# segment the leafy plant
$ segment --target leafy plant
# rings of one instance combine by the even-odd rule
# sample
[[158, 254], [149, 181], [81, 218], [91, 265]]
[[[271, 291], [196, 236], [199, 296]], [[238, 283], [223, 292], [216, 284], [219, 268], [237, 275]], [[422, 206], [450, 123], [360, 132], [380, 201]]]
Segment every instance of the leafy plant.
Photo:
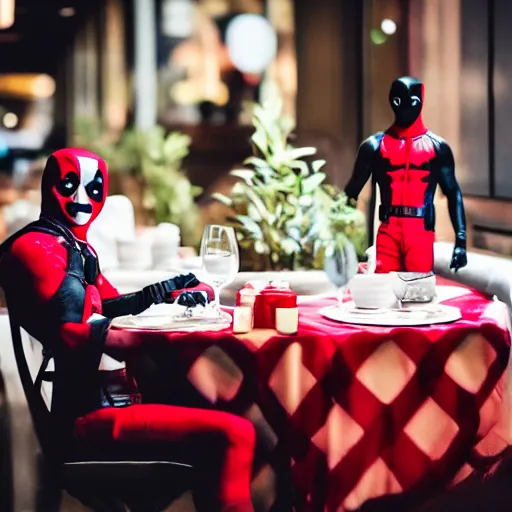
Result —
[[156, 223], [167, 222], [174, 223], [180, 227], [182, 242], [186, 245], [196, 245], [199, 235], [198, 211], [194, 201], [195, 197], [202, 193], [202, 189], [191, 184], [187, 176], [181, 169], [182, 160], [188, 155], [191, 140], [187, 135], [177, 132], [167, 134], [163, 127], [157, 126], [145, 132], [132, 129], [125, 130], [120, 137], [114, 140], [108, 138], [100, 127], [89, 122], [82, 122], [78, 127], [78, 141], [85, 147], [94, 152], [106, 160], [113, 172], [124, 172], [139, 178], [142, 183], [142, 203], [144, 208], [151, 213]]
[[326, 162], [319, 159], [309, 162], [304, 159], [316, 155], [316, 149], [312, 147], [295, 148], [287, 142], [294, 128], [293, 121], [282, 113], [282, 102], [276, 95], [273, 101], [264, 105], [252, 104], [252, 120], [255, 130], [251, 138], [254, 154], [244, 162], [250, 169], [232, 170], [231, 174], [239, 179], [228, 196], [218, 193], [212, 194], [213, 198], [229, 206], [234, 213], [229, 221], [235, 228], [242, 253], [242, 264], [247, 268], [262, 270], [301, 269], [323, 269], [325, 257], [333, 254], [349, 240], [354, 240], [359, 245], [360, 253], [364, 251], [365, 224], [363, 214], [348, 204], [345, 194], [332, 185], [325, 184], [326, 175], [322, 170]]

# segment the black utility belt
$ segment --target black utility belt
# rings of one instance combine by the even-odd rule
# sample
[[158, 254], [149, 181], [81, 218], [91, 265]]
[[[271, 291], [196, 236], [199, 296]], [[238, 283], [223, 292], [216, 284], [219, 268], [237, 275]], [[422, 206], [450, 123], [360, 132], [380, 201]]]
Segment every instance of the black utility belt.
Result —
[[395, 205], [389, 206], [381, 205], [379, 208], [379, 218], [382, 222], [386, 220], [390, 217], [400, 217], [419, 218], [423, 218], [425, 215], [425, 207], [421, 207], [401, 206]]

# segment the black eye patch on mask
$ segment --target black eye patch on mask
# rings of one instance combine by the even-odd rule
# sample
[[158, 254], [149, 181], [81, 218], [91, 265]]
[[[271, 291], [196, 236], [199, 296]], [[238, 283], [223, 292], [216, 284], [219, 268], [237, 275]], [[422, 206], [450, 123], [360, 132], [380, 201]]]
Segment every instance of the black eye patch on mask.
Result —
[[65, 197], [69, 197], [75, 193], [80, 183], [78, 176], [74, 173], [68, 172], [64, 178], [57, 184], [56, 189], [59, 194]]
[[98, 170], [95, 175], [93, 179], [85, 188], [88, 196], [94, 201], [100, 203], [103, 201], [104, 195], [104, 187], [102, 171]]
[[92, 207], [90, 204], [86, 204], [78, 203], [71, 202], [66, 204], [66, 210], [68, 214], [72, 217], [74, 217], [79, 213], [93, 214], [92, 213]]

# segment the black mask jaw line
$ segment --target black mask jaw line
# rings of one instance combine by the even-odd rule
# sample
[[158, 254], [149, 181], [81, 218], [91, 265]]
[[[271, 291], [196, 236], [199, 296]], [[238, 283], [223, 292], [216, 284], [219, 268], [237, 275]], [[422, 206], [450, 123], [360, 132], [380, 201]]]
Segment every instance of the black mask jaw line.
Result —
[[395, 115], [395, 125], [401, 128], [408, 128], [418, 119], [421, 114], [423, 106], [423, 86], [422, 82], [415, 78], [411, 77], [401, 77], [394, 81], [390, 88], [389, 97], [389, 101], [392, 109]]

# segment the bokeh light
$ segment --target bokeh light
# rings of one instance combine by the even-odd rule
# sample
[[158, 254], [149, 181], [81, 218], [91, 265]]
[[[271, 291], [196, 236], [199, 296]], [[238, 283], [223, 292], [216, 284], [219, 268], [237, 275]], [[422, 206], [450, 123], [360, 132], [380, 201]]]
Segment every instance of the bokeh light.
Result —
[[9, 148], [8, 146], [2, 138], [0, 135], [0, 158], [2, 158], [6, 157], [9, 153]]
[[381, 29], [384, 34], [388, 35], [392, 35], [396, 32], [397, 28], [396, 22], [391, 19], [386, 18], [382, 20], [381, 25]]
[[48, 75], [44, 74], [36, 76], [33, 82], [32, 89], [34, 96], [38, 98], [47, 98], [51, 97], [55, 93], [56, 85], [54, 79]]
[[379, 29], [372, 29], [370, 35], [372, 43], [376, 45], [380, 45], [384, 44], [387, 40], [388, 39], [386, 35]]
[[14, 24], [15, 18], [15, 0], [0, 0], [0, 29], [5, 29], [10, 28]]
[[260, 15], [254, 14], [243, 14], [235, 17], [228, 26], [226, 32], [226, 44], [230, 58], [234, 66], [243, 73], [255, 74], [262, 73], [269, 65], [275, 57], [277, 52], [277, 36], [273, 28], [266, 18]]
[[15, 113], [9, 112], [4, 115], [2, 120], [3, 124], [6, 128], [11, 129], [15, 128], [18, 124], [18, 117]]
[[72, 7], [64, 7], [59, 10], [60, 17], [73, 17], [75, 14], [76, 13], [74, 8]]

